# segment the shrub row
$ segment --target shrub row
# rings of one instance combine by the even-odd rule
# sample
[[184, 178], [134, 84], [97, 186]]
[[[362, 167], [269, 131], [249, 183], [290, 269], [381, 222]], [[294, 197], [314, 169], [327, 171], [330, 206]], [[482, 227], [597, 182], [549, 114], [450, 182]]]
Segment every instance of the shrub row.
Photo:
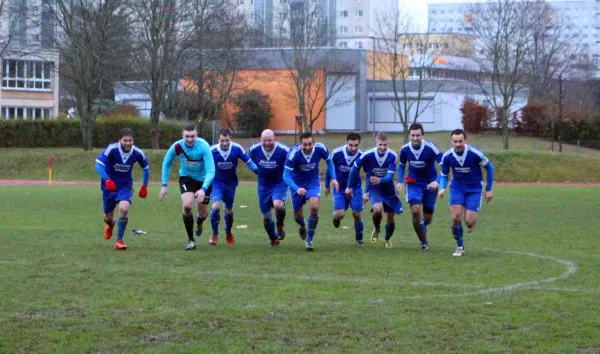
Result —
[[[34, 148], [57, 147], [82, 147], [82, 138], [79, 120], [53, 119], [55, 120], [0, 120], [0, 147], [11, 148], [19, 147]], [[119, 131], [124, 128], [131, 128], [134, 132], [135, 145], [141, 148], [151, 148], [151, 140], [150, 121], [133, 116], [115, 116], [113, 117], [98, 117], [94, 132], [94, 147], [103, 147], [112, 142], [118, 140]], [[180, 138], [184, 122], [174, 121], [160, 121], [158, 127], [160, 134], [159, 143], [160, 149], [166, 149], [176, 140]], [[199, 136], [204, 137], [202, 127], [198, 126]]]

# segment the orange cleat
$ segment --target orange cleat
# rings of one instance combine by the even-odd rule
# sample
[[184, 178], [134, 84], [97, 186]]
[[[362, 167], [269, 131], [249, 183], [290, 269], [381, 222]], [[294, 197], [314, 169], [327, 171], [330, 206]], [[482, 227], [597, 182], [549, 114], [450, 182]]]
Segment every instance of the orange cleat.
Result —
[[226, 243], [230, 245], [233, 245], [235, 241], [234, 236], [231, 232], [227, 233], [226, 234]]
[[106, 225], [104, 232], [104, 238], [107, 240], [109, 240], [112, 236], [113, 231], [114, 227], [115, 224], [113, 222], [113, 225]]
[[216, 246], [218, 238], [218, 235], [214, 234], [209, 238], [209, 244], [213, 246]]
[[127, 245], [126, 245], [121, 241], [123, 240], [117, 240], [115, 244], [115, 249], [118, 250], [127, 250]]

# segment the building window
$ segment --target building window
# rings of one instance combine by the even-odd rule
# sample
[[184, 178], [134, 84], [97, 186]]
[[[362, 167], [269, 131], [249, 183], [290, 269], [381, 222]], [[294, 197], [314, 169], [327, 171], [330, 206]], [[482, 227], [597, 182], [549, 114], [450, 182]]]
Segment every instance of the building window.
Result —
[[412, 45], [410, 44], [412, 43], [404, 43], [403, 48], [405, 50], [410, 50]]
[[361, 9], [357, 9], [356, 12], [356, 17], [358, 18], [362, 18], [363, 16], [363, 10]]
[[361, 26], [356, 26], [355, 29], [355, 33], [359, 34], [362, 33], [363, 33], [363, 27]]
[[51, 109], [49, 108], [18, 107], [11, 107], [3, 106], [1, 109], [2, 114], [6, 120], [11, 119], [21, 118], [26, 120], [47, 119], [51, 119]]
[[244, 4], [244, 0], [239, 0], [238, 3], [239, 5], [243, 5]]
[[430, 49], [437, 49], [438, 47], [438, 43], [430, 43], [429, 46]]
[[346, 10], [342, 11], [341, 12], [341, 17], [346, 18], [348, 17], [348, 11]]
[[52, 91], [52, 71], [53, 63], [49, 62], [35, 61], [27, 61], [6, 59], [3, 63], [3, 74], [2, 89], [10, 89], [36, 91]]
[[286, 18], [286, 12], [280, 12], [279, 15], [280, 19], [282, 20]]
[[343, 41], [339, 43], [339, 47], [342, 48], [348, 48], [348, 43], [349, 42]]
[[341, 26], [340, 29], [340, 33], [348, 33], [348, 27], [346, 26]]
[[363, 45], [362, 41], [359, 41], [355, 42], [355, 48], [360, 49], [364, 48], [363, 47]]
[[444, 43], [444, 48], [447, 49], [449, 48], [449, 43]]

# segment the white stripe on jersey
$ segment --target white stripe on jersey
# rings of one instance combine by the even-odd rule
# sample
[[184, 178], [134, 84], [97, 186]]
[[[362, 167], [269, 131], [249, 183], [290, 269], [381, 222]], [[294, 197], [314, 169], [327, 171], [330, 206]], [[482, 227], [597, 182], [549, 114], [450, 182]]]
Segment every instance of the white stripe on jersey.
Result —
[[141, 155], [143, 159], [146, 159], [146, 157], [142, 150], [135, 146], [133, 146], [133, 149]]
[[276, 142], [276, 144], [275, 148], [278, 147], [282, 148], [283, 149], [287, 152], [289, 152], [290, 148], [286, 145], [282, 143], [278, 142]]
[[105, 150], [104, 155], [108, 157], [111, 151], [116, 148], [118, 149], [119, 143], [111, 143], [113, 144], [109, 144]]
[[105, 166], [105, 164], [101, 161], [97, 159], [96, 158], [96, 162], [102, 165], [103, 166]]
[[231, 142], [230, 148], [231, 150], [231, 147], [236, 146], [241, 149], [243, 155], [245, 152], [244, 148], [240, 144], [235, 142]]
[[300, 146], [298, 146], [294, 148], [289, 152], [288, 160], [292, 161], [296, 153], [302, 149], [302, 147]]
[[439, 148], [434, 144], [434, 143], [427, 140], [423, 140], [423, 144], [430, 147], [434, 152], [437, 156], [440, 152]]
[[248, 151], [251, 151], [262, 146], [261, 145], [260, 143], [255, 143], [249, 147]]

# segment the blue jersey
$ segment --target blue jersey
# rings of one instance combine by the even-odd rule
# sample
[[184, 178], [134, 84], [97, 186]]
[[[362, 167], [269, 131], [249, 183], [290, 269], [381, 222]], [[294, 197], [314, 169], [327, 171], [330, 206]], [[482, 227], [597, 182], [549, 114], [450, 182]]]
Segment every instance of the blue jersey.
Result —
[[451, 167], [453, 174], [452, 182], [452, 187], [457, 187], [465, 192], [481, 192], [483, 183], [483, 179], [481, 167], [486, 166], [489, 161], [481, 151], [470, 145], [465, 145], [465, 149], [463, 153], [459, 155], [452, 148], [443, 155], [441, 167], [441, 175], [448, 176]]
[[289, 147], [281, 143], [276, 142], [273, 148], [270, 152], [265, 151], [260, 143], [255, 143], [249, 148], [248, 153], [253, 162], [258, 166], [258, 183], [259, 187], [264, 186], [271, 186], [279, 184], [283, 182], [283, 174], [287, 155], [289, 151]]
[[215, 180], [216, 181], [224, 182], [229, 185], [233, 185], [237, 186], [238, 182], [237, 169], [239, 158], [245, 163], [250, 162], [250, 158], [242, 146], [239, 144], [232, 142], [229, 149], [225, 151], [221, 149], [219, 144], [211, 146], [211, 150], [216, 169]]
[[400, 162], [399, 169], [404, 171], [405, 166], [408, 162], [408, 173], [407, 177], [413, 180], [417, 183], [428, 184], [436, 180], [437, 176], [437, 171], [435, 165], [436, 162], [441, 163], [443, 154], [441, 152], [431, 141], [423, 140], [420, 147], [417, 151], [413, 148], [412, 143], [405, 144], [401, 149], [399, 159]]
[[215, 176], [215, 166], [213, 157], [208, 144], [204, 139], [196, 138], [195, 144], [191, 147], [186, 146], [184, 138], [176, 142], [169, 148], [164, 158], [162, 169], [162, 185], [165, 186], [167, 185], [170, 172], [174, 159], [178, 157], [180, 161], [180, 165], [179, 176], [186, 176], [192, 178], [197, 181], [203, 181], [203, 188], [207, 190]]
[[[348, 182], [350, 171], [353, 165], [355, 160], [361, 156], [364, 153], [360, 150], [354, 155], [350, 155], [346, 145], [335, 148], [332, 152], [331, 155], [335, 169], [337, 180], [339, 184], [340, 191], [342, 191], [348, 187]], [[351, 188], [359, 187], [362, 182], [359, 174], [357, 179], [356, 177], [352, 183]]]
[[289, 152], [285, 164], [285, 168], [293, 172], [292, 180], [299, 186], [318, 185], [320, 184], [319, 165], [320, 160], [328, 161], [330, 158], [329, 153], [325, 145], [316, 142], [311, 153], [307, 155], [304, 153], [300, 144], [295, 145]]
[[[121, 148], [121, 144], [118, 142], [110, 144], [97, 158], [96, 162], [102, 165], [110, 179], [114, 181], [118, 188], [133, 186], [132, 168], [136, 162], [144, 169], [148, 169], [149, 165], [144, 153], [138, 148], [133, 145], [129, 152], [124, 152]], [[102, 190], [105, 190], [105, 182], [102, 178]]]
[[[383, 178], [389, 173], [387, 172], [395, 173], [398, 157], [395, 152], [390, 149], [387, 150], [385, 154], [381, 155], [378, 152], [376, 147], [362, 154], [359, 158], [355, 160], [354, 165], [357, 169], [363, 168], [365, 172], [367, 181], [372, 176]], [[384, 195], [391, 195], [396, 193], [393, 178], [390, 182], [374, 185], [367, 183], [369, 191], [376, 191]]]

